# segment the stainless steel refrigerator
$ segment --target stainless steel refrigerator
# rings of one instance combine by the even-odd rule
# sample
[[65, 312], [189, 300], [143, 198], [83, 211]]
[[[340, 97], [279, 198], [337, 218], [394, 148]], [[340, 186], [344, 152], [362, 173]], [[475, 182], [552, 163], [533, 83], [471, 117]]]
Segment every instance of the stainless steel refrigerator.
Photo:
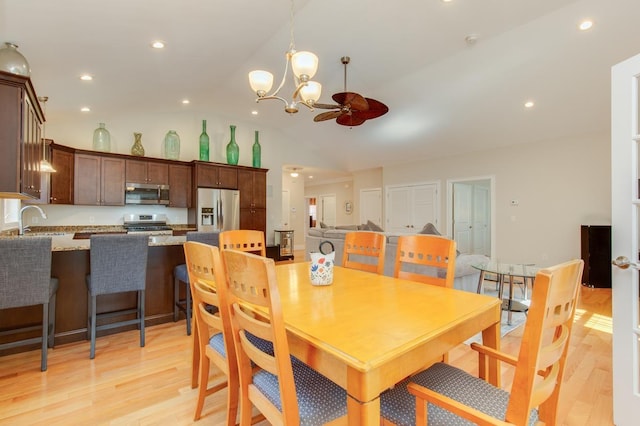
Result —
[[197, 200], [198, 204], [197, 213], [197, 227], [198, 231], [223, 231], [236, 229], [240, 229], [239, 214], [239, 191], [235, 190], [231, 190], [204, 188], [198, 188], [197, 193]]

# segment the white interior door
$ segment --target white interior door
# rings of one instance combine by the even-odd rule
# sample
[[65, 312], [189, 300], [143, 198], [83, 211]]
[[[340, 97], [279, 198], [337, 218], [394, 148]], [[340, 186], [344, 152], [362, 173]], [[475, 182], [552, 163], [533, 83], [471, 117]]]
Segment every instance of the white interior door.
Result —
[[385, 231], [399, 233], [415, 233], [421, 230], [425, 224], [431, 223], [438, 227], [438, 213], [439, 209], [438, 198], [438, 184], [432, 183], [430, 184], [422, 184], [402, 186], [391, 186], [386, 189], [387, 196], [386, 213], [386, 223]]
[[321, 220], [325, 225], [330, 226], [336, 226], [336, 195], [324, 195], [319, 197], [320, 207]]
[[455, 183], [453, 187], [453, 238], [456, 242], [457, 248], [461, 253], [471, 253], [472, 247], [472, 218], [473, 204], [472, 193], [473, 189], [472, 185], [461, 183]]
[[437, 219], [438, 213], [437, 209], [438, 205], [437, 198], [437, 185], [433, 184], [414, 186], [412, 192], [413, 200], [413, 204], [412, 208], [413, 216], [411, 224], [416, 233], [421, 230], [427, 223], [431, 223], [438, 227], [438, 223]]
[[372, 222], [382, 227], [382, 192], [380, 188], [374, 189], [364, 189], [360, 191], [360, 204], [359, 208], [360, 216], [360, 223], [363, 224], [370, 220]]
[[[640, 93], [639, 89], [640, 71], [640, 54], [614, 66], [612, 70], [612, 135], [611, 139], [612, 183], [612, 253], [614, 258], [626, 257], [632, 266], [627, 268], [613, 268], [612, 274], [613, 324], [613, 390], [614, 422], [617, 426], [636, 425], [640, 416], [640, 357], [639, 282], [638, 259], [640, 236], [640, 175], [639, 171], [640, 155], [640, 131], [639, 127], [640, 115]], [[624, 266], [621, 262], [615, 261], [618, 266]]]
[[472, 253], [490, 256], [490, 192], [488, 187], [474, 185], [473, 190], [473, 219], [472, 232], [473, 249]]
[[394, 187], [387, 189], [387, 197], [386, 218], [387, 224], [385, 228], [386, 232], [403, 233], [409, 233], [410, 231], [411, 216], [410, 207], [410, 187]]

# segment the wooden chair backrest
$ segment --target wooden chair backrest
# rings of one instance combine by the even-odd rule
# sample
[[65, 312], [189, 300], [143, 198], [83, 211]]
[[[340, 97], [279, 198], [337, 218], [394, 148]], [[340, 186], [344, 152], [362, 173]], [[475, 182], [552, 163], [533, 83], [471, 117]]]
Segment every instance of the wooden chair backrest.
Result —
[[[289, 349], [277, 283], [274, 260], [249, 253], [225, 249], [222, 254], [227, 274], [229, 311], [238, 360], [241, 393], [260, 411], [271, 424], [299, 424], [299, 413]], [[253, 377], [252, 363], [278, 377], [279, 388], [282, 406], [282, 412], [252, 383]], [[261, 351], [247, 337], [247, 333], [272, 342], [274, 350], [273, 356]], [[258, 320], [247, 306], [266, 307], [266, 313], [260, 311]], [[242, 407], [241, 424], [249, 424], [244, 422], [251, 412]]]
[[547, 424], [556, 424], [558, 400], [562, 382], [569, 341], [575, 313], [584, 264], [583, 260], [573, 260], [538, 272], [534, 282], [532, 298], [523, 335], [506, 415], [506, 420], [516, 424], [526, 424], [531, 409], [538, 406], [540, 419]]
[[[453, 288], [453, 284], [455, 276], [456, 246], [456, 242], [445, 237], [427, 234], [418, 234], [416, 235], [407, 235], [398, 237], [397, 249], [394, 270], [394, 277], [414, 281], [451, 288]], [[403, 264], [408, 264], [419, 265], [426, 268], [432, 269], [431, 274], [403, 270]], [[444, 271], [445, 276], [441, 277], [438, 271]]]
[[[386, 235], [374, 232], [358, 231], [360, 232], [350, 232], [345, 235], [345, 239], [342, 262], [343, 267], [360, 270], [368, 272], [373, 272], [382, 275], [384, 274], [384, 265], [386, 246]], [[374, 265], [351, 259], [352, 254], [354, 256], [365, 256], [378, 259]]]
[[235, 250], [254, 253], [264, 257], [266, 256], [266, 249], [264, 233], [262, 231], [252, 230], [231, 230], [221, 232], [219, 236], [219, 246], [221, 250]]
[[[220, 286], [226, 279], [218, 247], [213, 246], [198, 242], [188, 241], [184, 245], [186, 263], [189, 276], [189, 283], [193, 300], [193, 313], [196, 324], [196, 333], [195, 337], [200, 355], [200, 364], [206, 361], [205, 355], [221, 369], [227, 376], [233, 374], [237, 377], [237, 364], [229, 317], [224, 315], [221, 308], [225, 295], [224, 286]], [[226, 358], [222, 356], [210, 347], [209, 342], [211, 336], [218, 332], [222, 332], [225, 345]], [[218, 308], [218, 314], [212, 314], [207, 308], [208, 305]], [[202, 364], [198, 371], [203, 371]], [[206, 382], [199, 385], [207, 386]]]

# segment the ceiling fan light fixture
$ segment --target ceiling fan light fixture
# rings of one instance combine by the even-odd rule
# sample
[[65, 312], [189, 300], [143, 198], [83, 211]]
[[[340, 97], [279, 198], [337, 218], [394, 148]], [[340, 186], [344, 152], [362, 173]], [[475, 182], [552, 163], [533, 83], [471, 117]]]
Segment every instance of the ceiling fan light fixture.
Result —
[[[273, 84], [273, 75], [269, 72], [261, 70], [254, 70], [249, 73], [249, 82], [252, 89], [257, 95], [256, 103], [268, 99], [276, 99], [282, 101], [285, 106], [285, 112], [293, 114], [298, 112], [298, 104], [303, 104], [313, 111], [313, 104], [319, 99], [320, 95], [321, 85], [311, 81], [318, 68], [318, 57], [311, 52], [305, 51], [296, 52], [295, 47], [293, 26], [294, 12], [294, 1], [291, 0], [290, 17], [290, 43], [289, 48], [285, 55], [286, 61], [284, 74], [278, 87], [270, 95], [269, 93]], [[285, 84], [287, 80], [288, 71], [290, 67], [293, 75], [293, 80], [295, 88], [289, 101], [278, 94]]]

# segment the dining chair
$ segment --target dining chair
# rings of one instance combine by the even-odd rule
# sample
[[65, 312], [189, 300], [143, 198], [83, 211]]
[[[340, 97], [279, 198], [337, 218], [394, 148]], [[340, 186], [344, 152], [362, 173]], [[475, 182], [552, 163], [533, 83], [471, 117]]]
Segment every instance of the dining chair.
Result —
[[[300, 361], [291, 358], [276, 278], [274, 260], [249, 253], [223, 249], [222, 255], [227, 275], [227, 304], [237, 356], [240, 381], [240, 425], [247, 425], [254, 405], [271, 424], [302, 425], [335, 424], [346, 422], [346, 391]], [[249, 335], [258, 336], [273, 343], [274, 355], [267, 354], [248, 339]], [[246, 312], [245, 307], [256, 308], [260, 320]], [[253, 368], [252, 363], [258, 368]]]
[[266, 249], [264, 232], [255, 230], [228, 230], [220, 233], [219, 238], [219, 246], [221, 250], [228, 250], [228, 249], [254, 253], [264, 257], [266, 256]]
[[[97, 331], [105, 330], [128, 325], [137, 325], [140, 331], [140, 347], [145, 347], [145, 299], [146, 277], [149, 239], [147, 234], [127, 234], [115, 235], [95, 234], [90, 236], [90, 274], [86, 276], [86, 282], [88, 293], [88, 308], [87, 329], [91, 343], [90, 348], [90, 360], [95, 358], [96, 335]], [[136, 308], [115, 310], [110, 312], [97, 313], [97, 297], [102, 295], [136, 291], [137, 303]], [[136, 318], [123, 320], [97, 325], [97, 320], [136, 313]]]
[[[188, 241], [184, 245], [186, 263], [188, 267], [189, 281], [193, 291], [194, 313], [194, 318], [197, 325], [194, 338], [195, 347], [199, 348], [199, 388], [194, 420], [199, 420], [202, 414], [205, 398], [227, 387], [227, 409], [226, 422], [228, 426], [235, 425], [237, 414], [239, 390], [239, 380], [235, 350], [232, 338], [230, 320], [226, 312], [220, 312], [221, 299], [226, 294], [217, 291], [219, 282], [224, 282], [225, 278], [218, 247], [194, 241]], [[211, 362], [224, 374], [226, 380], [209, 387]], [[257, 345], [266, 351], [272, 351], [272, 346], [267, 342], [255, 339]], [[260, 421], [264, 417], [254, 417], [254, 422]], [[212, 311], [211, 307], [217, 308]]]
[[[42, 321], [40, 326], [28, 326], [4, 331], [2, 334], [22, 334], [41, 328], [41, 333], [40, 337], [26, 338], [16, 341], [0, 344], [1, 350], [37, 343], [41, 343], [41, 371], [47, 371], [47, 363], [48, 347], [54, 347], [56, 294], [59, 284], [57, 279], [51, 277], [52, 237], [24, 237], [22, 238], [0, 239], [0, 310], [14, 308], [38, 305], [42, 305]], [[3, 323], [0, 329], [7, 327]]]
[[[174, 279], [174, 305], [173, 318], [174, 322], [178, 321], [180, 311], [185, 314], [187, 335], [191, 335], [192, 329], [192, 301], [188, 274], [186, 264], [176, 265], [173, 271]], [[195, 241], [215, 246], [218, 246], [218, 232], [190, 231], [186, 233], [186, 241]], [[185, 297], [180, 299], [181, 282], [185, 284]]]
[[376, 273], [380, 275], [384, 275], [384, 265], [386, 246], [386, 236], [380, 233], [364, 231], [346, 233], [345, 238], [342, 261], [342, 266], [347, 268]]
[[[583, 260], [574, 260], [539, 271], [536, 275], [529, 315], [526, 322], [519, 353], [517, 357], [474, 343], [470, 346], [479, 353], [479, 378], [450, 365], [438, 363], [399, 384], [381, 395], [381, 411], [384, 418], [399, 425], [432, 424], [461, 424], [463, 418], [473, 423], [486, 424], [508, 424], [519, 425], [534, 424], [539, 420], [548, 425], [557, 425], [557, 411], [568, 348], [584, 265]], [[485, 382], [488, 358], [495, 358], [515, 367], [514, 376], [510, 393]]]
[[422, 234], [398, 236], [398, 241], [394, 269], [394, 277], [414, 281], [451, 288], [453, 288], [455, 275], [456, 245], [455, 241], [442, 236]]

